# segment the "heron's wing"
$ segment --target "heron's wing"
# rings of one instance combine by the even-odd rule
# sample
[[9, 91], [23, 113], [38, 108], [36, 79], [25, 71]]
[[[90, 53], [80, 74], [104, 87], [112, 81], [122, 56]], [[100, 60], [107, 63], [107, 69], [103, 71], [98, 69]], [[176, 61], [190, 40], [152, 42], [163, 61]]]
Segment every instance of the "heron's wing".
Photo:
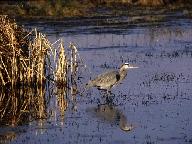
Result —
[[109, 83], [113, 83], [113, 84], [117, 82], [120, 78], [119, 72], [117, 71], [110, 71], [99, 75], [93, 80], [92, 81], [93, 83], [97, 83], [98, 86], [98, 84]]

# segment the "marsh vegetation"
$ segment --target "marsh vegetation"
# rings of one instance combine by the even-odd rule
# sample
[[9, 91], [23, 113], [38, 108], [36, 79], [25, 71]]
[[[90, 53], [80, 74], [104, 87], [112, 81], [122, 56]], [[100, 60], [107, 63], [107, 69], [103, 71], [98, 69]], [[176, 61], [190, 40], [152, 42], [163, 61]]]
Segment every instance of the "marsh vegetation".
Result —
[[[63, 45], [63, 40], [58, 40], [52, 44], [50, 42], [45, 35], [39, 32], [35, 28], [31, 31], [27, 31], [22, 27], [18, 26], [15, 21], [10, 19], [6, 16], [1, 16], [0, 19], [1, 20], [0, 24], [1, 37], [0, 52], [0, 85], [1, 89], [0, 96], [0, 109], [1, 107], [0, 115], [1, 119], [0, 120], [1, 125], [7, 125], [16, 126], [30, 121], [30, 117], [33, 119], [45, 119], [47, 116], [45, 108], [46, 108], [45, 103], [45, 88], [48, 88], [47, 83], [52, 83], [62, 91], [62, 95], [69, 91], [66, 89], [70, 86], [69, 82], [74, 83], [76, 76], [77, 66], [78, 60], [77, 56], [78, 52], [76, 46], [71, 43], [70, 48], [71, 52], [71, 56], [67, 57], [65, 53], [65, 49]], [[58, 98], [60, 104], [63, 111], [63, 113], [67, 106], [67, 104], [65, 101], [65, 95]], [[56, 50], [53, 45], [57, 45], [58, 47]], [[69, 66], [71, 70], [69, 75]]]
[[[71, 19], [59, 21], [38, 21], [30, 20], [18, 22], [24, 26], [24, 28], [19, 26], [12, 20], [2, 16], [2, 22], [7, 21], [1, 27], [1, 55], [2, 59], [1, 63], [1, 69], [0, 114], [1, 118], [0, 137], [0, 143], [72, 143], [104, 143], [177, 143], [185, 143], [187, 144], [191, 142], [192, 113], [190, 108], [191, 104], [191, 81], [192, 77], [191, 72], [192, 44], [191, 33], [192, 35], [191, 18], [182, 11], [172, 12], [165, 9], [161, 9], [162, 14], [158, 14], [156, 10], [152, 9], [149, 16], [142, 8], [133, 10], [131, 15], [111, 16]], [[114, 97], [109, 101], [96, 89], [85, 90], [84, 86], [90, 78], [94, 78], [97, 74], [110, 69], [115, 69], [124, 62], [128, 62], [139, 67], [139, 69], [132, 71], [128, 71], [128, 75], [122, 83], [112, 90]]]

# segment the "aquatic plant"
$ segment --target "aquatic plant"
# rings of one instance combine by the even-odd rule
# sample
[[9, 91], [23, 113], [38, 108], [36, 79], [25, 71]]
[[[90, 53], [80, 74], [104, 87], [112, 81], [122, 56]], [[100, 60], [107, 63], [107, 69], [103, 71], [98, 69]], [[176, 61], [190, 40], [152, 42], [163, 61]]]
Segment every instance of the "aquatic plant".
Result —
[[29, 53], [28, 54], [29, 37], [26, 38], [27, 32], [21, 27], [16, 24], [15, 21], [11, 20], [6, 16], [0, 16], [0, 65], [0, 85], [2, 85], [11, 84], [12, 86], [16, 85], [16, 83], [23, 80], [26, 74], [26, 67], [28, 59]]
[[[17, 86], [22, 85], [43, 85], [47, 77], [46, 70], [51, 69], [50, 71], [54, 71], [49, 63], [51, 57], [55, 57], [55, 50], [58, 54], [57, 49], [54, 48], [45, 35], [39, 32], [35, 29], [30, 32], [28, 32], [22, 28], [18, 26], [15, 22], [11, 22], [6, 16], [1, 16], [0, 19], [1, 20], [0, 37], [1, 42], [0, 45], [0, 86], [7, 85]], [[56, 67], [54, 80], [58, 82], [66, 83], [67, 79], [66, 80], [67, 74], [68, 62], [64, 48], [62, 40], [60, 46]]]
[[[29, 121], [29, 117], [32, 117], [34, 119], [42, 119], [47, 118], [46, 107], [45, 88], [49, 88], [49, 86], [46, 86], [47, 81], [51, 81], [54, 86], [55, 82], [58, 95], [58, 103], [60, 107], [61, 115], [64, 115], [64, 112], [68, 106], [66, 99], [68, 88], [70, 88], [68, 81], [71, 77], [71, 95], [73, 95], [72, 99], [75, 99], [74, 96], [77, 92], [77, 87], [76, 83], [77, 77], [78, 58], [77, 57], [78, 53], [77, 48], [74, 44], [70, 44], [71, 51], [70, 60], [66, 57], [64, 45], [61, 39], [52, 44], [50, 42], [45, 35], [39, 32], [35, 29], [30, 32], [21, 27], [16, 24], [14, 20], [10, 20], [7, 16], [0, 16], [0, 61], [0, 123], [3, 125], [12, 125], [14, 126], [22, 122]], [[60, 41], [59, 48], [54, 48], [53, 45]], [[71, 71], [70, 75], [68, 74], [69, 68], [68, 70], [69, 65], [71, 67]]]
[[1, 39], [2, 43], [0, 45], [0, 62], [1, 60], [0, 67], [0, 77], [1, 77], [0, 81], [0, 85], [7, 85], [11, 84], [13, 88], [13, 86], [34, 84], [38, 84], [38, 83], [42, 85], [45, 78], [45, 70], [46, 58], [47, 52], [50, 47], [50, 44], [46, 37], [43, 34], [39, 33], [35, 30], [34, 29], [35, 36], [33, 39], [33, 35], [27, 33], [27, 31], [20, 27], [13, 21], [13, 22], [8, 19], [7, 16], [2, 16], [0, 17], [1, 23], [1, 29], [0, 27], [1, 35]]
[[55, 81], [56, 81], [58, 85], [67, 85], [67, 76], [68, 66], [68, 62], [65, 52], [62, 40], [61, 39], [60, 46], [59, 54], [56, 66], [55, 76], [53, 77], [55, 77]]

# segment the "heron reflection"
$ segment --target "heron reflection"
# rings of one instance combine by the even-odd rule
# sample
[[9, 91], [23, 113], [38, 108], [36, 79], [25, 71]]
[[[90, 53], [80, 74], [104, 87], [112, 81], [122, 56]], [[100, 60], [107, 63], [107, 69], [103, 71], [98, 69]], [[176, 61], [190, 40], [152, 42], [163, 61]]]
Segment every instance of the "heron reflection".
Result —
[[126, 116], [119, 110], [114, 106], [109, 104], [101, 104], [96, 107], [89, 109], [88, 108], [88, 112], [90, 112], [96, 116], [98, 118], [103, 119], [103, 120], [112, 124], [114, 124], [118, 126], [119, 126], [120, 129], [124, 131], [131, 131], [133, 129], [133, 125], [129, 123], [128, 122]]

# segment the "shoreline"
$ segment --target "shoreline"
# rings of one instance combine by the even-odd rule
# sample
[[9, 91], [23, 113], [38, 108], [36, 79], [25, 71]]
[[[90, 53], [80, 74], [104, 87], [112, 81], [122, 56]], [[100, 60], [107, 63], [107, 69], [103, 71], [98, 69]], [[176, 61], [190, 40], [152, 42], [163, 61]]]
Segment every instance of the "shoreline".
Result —
[[0, 5], [0, 14], [3, 15], [7, 15], [11, 18], [25, 20], [59, 20], [78, 19], [82, 19], [102, 17], [119, 16], [138, 16], [149, 15], [153, 15], [153, 16], [162, 14], [168, 12], [175, 12], [179, 11], [183, 13], [188, 17], [192, 17], [192, 14], [191, 5], [177, 3], [165, 5], [155, 6], [148, 6], [134, 5], [120, 4], [113, 6], [115, 5], [95, 5], [91, 3], [86, 4], [82, 6], [78, 7], [79, 3], [68, 5], [62, 5], [58, 3], [56, 3], [54, 7], [47, 10], [47, 7], [50, 7], [50, 3], [46, 6], [42, 5], [46, 2], [39, 4], [39, 6], [35, 4], [31, 5], [24, 3], [17, 3], [11, 4], [7, 3], [3, 2], [5, 3]]

